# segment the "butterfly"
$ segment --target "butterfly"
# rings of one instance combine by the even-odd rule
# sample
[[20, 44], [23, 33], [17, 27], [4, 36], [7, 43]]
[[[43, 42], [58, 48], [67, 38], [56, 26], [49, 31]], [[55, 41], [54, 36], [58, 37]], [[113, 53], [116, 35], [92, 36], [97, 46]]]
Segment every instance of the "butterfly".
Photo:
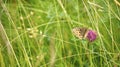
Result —
[[88, 28], [84, 27], [79, 28], [81, 27], [76, 27], [72, 29], [73, 34], [80, 39], [84, 39], [86, 37], [88, 30]]
[[98, 36], [96, 31], [95, 31], [91, 29], [89, 29], [85, 27], [80, 27], [82, 28], [77, 27], [75, 28], [73, 28], [72, 31], [74, 35], [80, 39], [86, 39], [90, 42], [94, 42], [92, 41], [96, 40], [97, 36]]

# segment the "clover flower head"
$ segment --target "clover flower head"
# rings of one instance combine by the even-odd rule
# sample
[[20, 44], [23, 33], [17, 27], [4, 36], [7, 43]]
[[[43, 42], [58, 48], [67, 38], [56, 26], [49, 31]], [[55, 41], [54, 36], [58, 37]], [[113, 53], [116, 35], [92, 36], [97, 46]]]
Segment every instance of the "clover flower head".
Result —
[[90, 42], [94, 42], [92, 41], [96, 40], [97, 36], [97, 33], [95, 31], [91, 30], [89, 30], [86, 37], [87, 37], [87, 38]]

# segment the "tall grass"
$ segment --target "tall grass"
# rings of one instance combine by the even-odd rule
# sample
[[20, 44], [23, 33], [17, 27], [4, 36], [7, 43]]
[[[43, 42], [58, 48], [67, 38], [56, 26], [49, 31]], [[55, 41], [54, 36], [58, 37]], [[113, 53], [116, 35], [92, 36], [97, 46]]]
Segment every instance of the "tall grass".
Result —
[[[116, 67], [120, 66], [120, 13], [120, 8], [119, 1], [115, 0], [83, 0], [29, 0], [0, 0], [0, 67]], [[98, 35], [97, 36], [97, 40], [94, 40], [96, 41], [90, 43], [89, 44], [87, 40], [81, 40], [77, 38], [73, 35], [72, 30], [75, 27], [86, 27], [88, 28], [96, 31]]]

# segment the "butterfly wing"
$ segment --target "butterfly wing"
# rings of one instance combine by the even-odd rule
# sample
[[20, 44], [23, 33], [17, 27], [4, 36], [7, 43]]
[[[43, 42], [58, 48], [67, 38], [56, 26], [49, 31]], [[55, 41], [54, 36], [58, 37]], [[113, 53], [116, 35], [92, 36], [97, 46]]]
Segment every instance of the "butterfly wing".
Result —
[[88, 29], [83, 27], [84, 28], [80, 28], [76, 27], [77, 28], [73, 28], [72, 31], [74, 35], [80, 39], [83, 39], [84, 38], [86, 33]]

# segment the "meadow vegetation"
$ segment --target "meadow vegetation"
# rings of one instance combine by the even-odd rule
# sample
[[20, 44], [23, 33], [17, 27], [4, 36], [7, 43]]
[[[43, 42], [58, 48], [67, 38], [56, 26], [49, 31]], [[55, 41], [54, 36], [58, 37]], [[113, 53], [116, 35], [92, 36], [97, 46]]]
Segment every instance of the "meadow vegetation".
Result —
[[[120, 65], [120, 1], [118, 0], [0, 0], [0, 67], [119, 67]], [[90, 29], [95, 30], [97, 33], [97, 39], [93, 42], [89, 43], [86, 39], [82, 40], [78, 38], [73, 35], [72, 30], [75, 27], [86, 27]]]

